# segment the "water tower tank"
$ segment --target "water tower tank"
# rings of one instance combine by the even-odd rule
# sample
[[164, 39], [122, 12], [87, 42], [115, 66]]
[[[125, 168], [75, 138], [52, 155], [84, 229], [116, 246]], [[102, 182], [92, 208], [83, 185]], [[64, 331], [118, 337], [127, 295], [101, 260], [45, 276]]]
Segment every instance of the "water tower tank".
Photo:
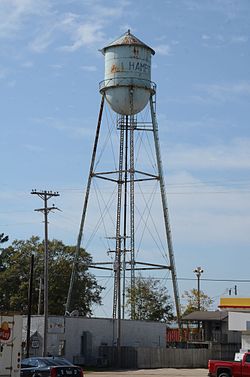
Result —
[[105, 94], [105, 98], [113, 110], [117, 113], [124, 115], [133, 115], [143, 110], [148, 102], [151, 93], [155, 91], [155, 86], [151, 81], [151, 55], [154, 55], [155, 51], [131, 34], [129, 29], [126, 33], [112, 43], [101, 50], [105, 57], [105, 80], [100, 83], [100, 92]]

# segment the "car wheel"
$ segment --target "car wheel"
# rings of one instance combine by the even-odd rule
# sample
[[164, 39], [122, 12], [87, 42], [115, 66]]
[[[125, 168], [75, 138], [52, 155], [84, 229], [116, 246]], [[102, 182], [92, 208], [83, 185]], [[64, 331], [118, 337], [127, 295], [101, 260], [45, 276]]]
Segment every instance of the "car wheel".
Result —
[[223, 372], [219, 374], [218, 377], [230, 377], [230, 374], [226, 372]]

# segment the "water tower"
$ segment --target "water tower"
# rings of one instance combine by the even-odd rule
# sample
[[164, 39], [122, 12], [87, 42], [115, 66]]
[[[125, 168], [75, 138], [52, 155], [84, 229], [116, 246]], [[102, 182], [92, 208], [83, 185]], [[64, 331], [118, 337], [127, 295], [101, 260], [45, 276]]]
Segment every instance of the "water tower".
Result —
[[[70, 304], [74, 281], [75, 266], [77, 262], [77, 257], [82, 241], [87, 214], [91, 209], [90, 196], [93, 179], [100, 179], [115, 185], [116, 193], [116, 209], [113, 220], [114, 230], [112, 237], [115, 245], [113, 251], [114, 259], [112, 263], [94, 262], [91, 267], [102, 269], [109, 269], [114, 271], [113, 300], [113, 318], [118, 320], [124, 317], [126, 278], [129, 273], [129, 287], [134, 288], [137, 271], [160, 269], [166, 269], [170, 271], [172, 281], [175, 304], [178, 321], [180, 326], [180, 306], [175, 264], [168, 211], [158, 133], [158, 127], [156, 117], [156, 86], [151, 80], [151, 57], [155, 54], [154, 50], [145, 44], [133, 35], [129, 31], [101, 50], [105, 59], [105, 78], [100, 84], [101, 102], [92, 154], [92, 157], [83, 207], [75, 261], [73, 268], [66, 307], [67, 312], [71, 310]], [[168, 258], [169, 264], [160, 264], [156, 262], [139, 262], [136, 257], [136, 240], [135, 236], [136, 224], [136, 218], [135, 213], [137, 208], [135, 190], [137, 184], [143, 185], [146, 181], [154, 181], [159, 187], [161, 212], [160, 217], [162, 217], [166, 247], [164, 251]], [[117, 168], [113, 169], [106, 168], [100, 171], [96, 167], [97, 152], [101, 139], [100, 134], [103, 121], [103, 110], [106, 103], [116, 117], [115, 127], [118, 136], [117, 159]], [[155, 156], [155, 172], [137, 168], [137, 161], [140, 156], [140, 150], [136, 151], [135, 134], [146, 133], [151, 135], [154, 150], [150, 152]], [[138, 116], [148, 106], [150, 121], [138, 121]], [[131, 319], [135, 317], [135, 307], [131, 299]], [[120, 338], [118, 327], [117, 344]]]
[[100, 85], [100, 92], [104, 95], [106, 100], [113, 110], [117, 113], [125, 116], [134, 115], [142, 111], [147, 104], [151, 93], [153, 94], [155, 90], [153, 83], [151, 81], [151, 55], [154, 55], [154, 51], [134, 36], [128, 31], [127, 33], [101, 50], [105, 57], [105, 80]]

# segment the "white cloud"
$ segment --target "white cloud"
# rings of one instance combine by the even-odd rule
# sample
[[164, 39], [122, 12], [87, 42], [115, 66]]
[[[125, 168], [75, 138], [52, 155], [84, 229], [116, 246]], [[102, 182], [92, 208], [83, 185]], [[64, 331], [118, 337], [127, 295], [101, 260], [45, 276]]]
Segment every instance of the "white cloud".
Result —
[[125, 0], [121, 0], [114, 6], [104, 6], [99, 4], [99, 2], [90, 2], [89, 6], [86, 10], [87, 14], [83, 17], [77, 16], [79, 15], [69, 14], [61, 24], [65, 31], [69, 33], [70, 38], [72, 42], [69, 44], [62, 46], [62, 50], [70, 52], [73, 52], [83, 47], [90, 47], [103, 44], [102, 43], [106, 42], [106, 38], [104, 30], [106, 25], [111, 23], [125, 15], [124, 14], [125, 9], [129, 4], [129, 2]]
[[169, 103], [176, 103], [185, 104], [189, 103], [194, 104], [217, 104], [229, 102], [241, 101], [245, 100], [249, 101], [250, 89], [250, 81], [238, 81], [240, 82], [226, 83], [204, 84], [194, 85], [193, 88], [194, 89], [192, 93], [185, 97], [180, 95], [177, 97], [165, 97], [165, 101]]
[[61, 70], [63, 67], [63, 65], [59, 64], [51, 64], [50, 67], [56, 70]]
[[[46, 126], [50, 128], [53, 128], [61, 132], [64, 132], [72, 138], [79, 138], [93, 137], [93, 128], [89, 127], [89, 124], [91, 124], [94, 122], [93, 120], [85, 119], [85, 123], [84, 125], [82, 119], [78, 119], [72, 118], [66, 120], [62, 120], [57, 118], [51, 117], [45, 117], [43, 118], [34, 118], [33, 121], [38, 124], [41, 125]], [[88, 124], [88, 126], [85, 125]]]
[[53, 35], [55, 30], [55, 26], [52, 26], [42, 33], [38, 34], [33, 40], [33, 41], [29, 43], [29, 48], [34, 52], [41, 53], [45, 51], [53, 42], [54, 37]]
[[0, 38], [11, 38], [17, 35], [21, 28], [25, 27], [25, 23], [29, 17], [40, 16], [46, 13], [50, 8], [48, 0], [35, 0], [37, 1], [29, 0], [1, 0], [0, 5]]
[[124, 15], [123, 12], [125, 7], [127, 7], [131, 3], [128, 1], [121, 0], [117, 2], [115, 6], [113, 5], [109, 6], [99, 5], [101, 4], [97, 2], [95, 3], [92, 2], [92, 7], [94, 16], [100, 18], [100, 19], [105, 18], [118, 18]]
[[203, 40], [210, 40], [211, 38], [209, 35], [205, 34], [203, 34], [202, 37]]
[[134, 26], [133, 28], [130, 24], [122, 24], [122, 26], [121, 24], [119, 28], [121, 32], [121, 33], [125, 33], [126, 31], [131, 30], [132, 34], [135, 34], [136, 30]]
[[170, 207], [170, 212], [175, 238], [181, 243], [185, 241], [188, 244], [214, 244], [218, 247], [223, 244], [225, 245], [239, 242], [244, 243], [249, 243], [249, 234], [248, 229], [250, 225], [250, 218], [249, 213], [250, 209], [249, 194], [249, 181], [237, 181], [232, 175], [232, 180], [220, 178], [216, 181], [202, 181], [190, 174], [186, 173], [177, 173], [176, 175], [170, 176], [166, 186]]
[[235, 169], [239, 171], [250, 168], [250, 139], [236, 139], [227, 144], [219, 144], [199, 147], [190, 145], [181, 145], [181, 144], [173, 146], [171, 148], [166, 154], [165, 158], [168, 162], [169, 169], [179, 169], [188, 171], [209, 169], [217, 171], [227, 169]]
[[27, 68], [32, 68], [34, 65], [35, 64], [31, 61], [26, 61], [22, 63], [22, 67]]
[[233, 1], [226, 0], [206, 1], [186, 0], [181, 1], [182, 8], [184, 6], [193, 12], [197, 11], [198, 12], [207, 13], [211, 12], [212, 13], [219, 13], [223, 14], [226, 18], [228, 20], [239, 18], [247, 18], [249, 10], [248, 3], [246, 2], [239, 2], [232, 0]]
[[12, 80], [8, 82], [7, 85], [9, 88], [14, 88], [16, 85], [16, 80]]
[[97, 71], [97, 67], [93, 65], [89, 65], [91, 66], [81, 66], [80, 68], [85, 71], [89, 72], [93, 72]]
[[240, 44], [247, 43], [249, 39], [250, 38], [246, 35], [237, 35], [233, 36], [231, 35], [213, 34], [209, 35], [204, 33], [201, 37], [203, 42], [203, 46], [205, 47], [214, 48], [219, 48], [222, 46], [229, 46], [232, 44]]
[[76, 26], [72, 36], [73, 42], [72, 44], [63, 46], [62, 50], [70, 52], [73, 52], [84, 46], [91, 46], [94, 44], [103, 42], [105, 38], [104, 39], [103, 25], [101, 24], [94, 24], [90, 22], [87, 22], [87, 23]]
[[248, 36], [244, 35], [238, 35], [240, 36], [236, 36], [232, 37], [232, 42], [235, 43], [244, 43], [248, 42], [249, 38]]
[[166, 44], [161, 44], [156, 46], [155, 45], [154, 49], [157, 54], [161, 55], [166, 56], [170, 55], [170, 50], [171, 52], [170, 46]]
[[29, 151], [33, 152], [31, 153], [36, 152], [43, 152], [44, 149], [40, 146], [39, 146], [32, 144], [26, 144], [22, 146]]
[[[173, 224], [173, 228], [175, 231], [175, 238], [184, 241], [185, 239], [188, 244], [194, 244], [198, 245], [202, 243], [209, 245], [216, 245], [217, 249], [223, 244], [232, 246], [232, 244], [242, 243], [242, 244], [250, 242], [248, 229], [250, 225], [249, 211], [250, 207], [246, 209], [245, 205], [246, 197], [234, 194], [224, 194], [200, 195], [184, 196], [185, 200], [189, 202], [189, 213], [187, 210], [187, 204], [185, 204], [180, 213], [175, 205], [177, 203], [173, 200], [173, 208], [175, 208], [175, 214]], [[238, 210], [243, 212], [238, 214], [234, 209], [230, 210], [229, 202], [237, 202]], [[204, 209], [204, 203], [208, 204]], [[229, 211], [227, 214], [225, 208]]]
[[212, 99], [217, 100], [215, 101], [225, 102], [235, 100], [237, 97], [242, 96], [249, 96], [250, 94], [250, 82], [248, 81], [243, 81], [241, 82], [234, 83], [228, 84], [220, 84], [202, 85], [196, 86], [196, 88], [204, 92]]
[[32, 51], [40, 53], [45, 51], [51, 44], [60, 39], [62, 32], [66, 37], [66, 44], [61, 47], [64, 51], [73, 52], [83, 47], [89, 47], [99, 45], [106, 41], [105, 30], [105, 26], [117, 20], [123, 16], [125, 8], [130, 4], [125, 0], [118, 1], [115, 5], [109, 6], [102, 5], [99, 1], [84, 1], [78, 14], [70, 12], [60, 13], [53, 3], [48, 0], [0, 0], [0, 38], [9, 39], [20, 35], [25, 36], [19, 32], [25, 29], [31, 17], [36, 17], [36, 27], [28, 37], [30, 41], [28, 45]]
[[5, 79], [8, 75], [9, 72], [7, 68], [1, 67], [0, 68], [0, 80]]

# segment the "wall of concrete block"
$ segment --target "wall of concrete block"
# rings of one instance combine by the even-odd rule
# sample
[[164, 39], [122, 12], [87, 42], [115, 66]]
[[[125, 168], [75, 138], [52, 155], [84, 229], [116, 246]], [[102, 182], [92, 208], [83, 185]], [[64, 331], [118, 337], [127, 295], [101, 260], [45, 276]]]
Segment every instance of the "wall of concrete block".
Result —
[[[162, 368], [166, 367], [177, 368], [206, 368], [208, 359], [222, 359], [226, 360], [233, 359], [234, 353], [239, 351], [238, 344], [218, 344], [206, 349], [182, 349], [166, 348], [166, 325], [162, 323], [122, 320], [121, 327], [122, 365], [127, 368]], [[48, 352], [52, 355], [61, 355], [73, 362], [81, 365], [112, 366], [116, 365], [117, 359], [116, 335], [117, 323], [113, 319], [101, 318], [67, 317], [62, 317], [50, 316], [48, 330]], [[40, 343], [42, 343], [43, 331], [43, 316], [32, 316], [31, 327], [32, 335], [37, 331], [40, 336]], [[42, 347], [33, 350], [36, 355], [42, 351]], [[24, 322], [24, 331], [26, 326]]]
[[[117, 322], [112, 319], [104, 318], [65, 317], [49, 316], [48, 323], [48, 352], [52, 355], [62, 354], [69, 360], [73, 362], [92, 364], [96, 364], [100, 358], [99, 351], [99, 346], [112, 346], [116, 344]], [[131, 347], [166, 348], [166, 325], [163, 323], [141, 321], [121, 320], [121, 345], [125, 347]], [[37, 330], [42, 337], [43, 335], [43, 316], [32, 316], [31, 325], [31, 330], [33, 334]]]
[[[88, 343], [91, 344], [86, 355], [89, 360], [92, 356], [92, 362], [99, 357], [99, 346], [111, 346], [116, 343], [117, 323], [112, 320], [114, 319], [96, 318], [75, 318], [65, 317], [65, 340], [66, 338], [65, 354], [69, 360], [74, 360], [76, 356], [85, 353], [81, 348], [81, 338], [87, 336], [88, 338]], [[165, 324], [160, 323], [124, 320], [123, 320], [121, 322], [121, 345], [126, 347], [161, 347], [165, 348], [166, 344], [166, 329]]]

